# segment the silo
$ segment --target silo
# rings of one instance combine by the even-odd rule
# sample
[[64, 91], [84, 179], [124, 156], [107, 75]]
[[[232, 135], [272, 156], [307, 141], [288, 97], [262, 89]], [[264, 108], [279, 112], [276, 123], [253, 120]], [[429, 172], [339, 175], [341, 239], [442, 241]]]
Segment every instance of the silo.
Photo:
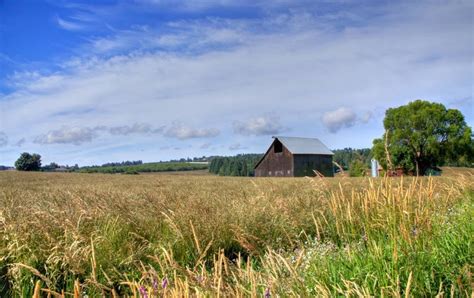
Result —
[[372, 177], [378, 177], [378, 161], [376, 159], [372, 159], [371, 162], [371, 171]]

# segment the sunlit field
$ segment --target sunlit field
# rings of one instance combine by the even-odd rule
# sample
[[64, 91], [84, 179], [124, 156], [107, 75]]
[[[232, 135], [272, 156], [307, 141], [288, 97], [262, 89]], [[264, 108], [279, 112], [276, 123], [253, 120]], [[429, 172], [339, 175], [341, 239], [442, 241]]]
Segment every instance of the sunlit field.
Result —
[[474, 174], [472, 170], [446, 169], [444, 176], [431, 178], [258, 178], [219, 177], [208, 175], [150, 174], [144, 175], [0, 172], [0, 296], [34, 297], [59, 296], [81, 297], [114, 296], [154, 297], [193, 296], [334, 296], [338, 295], [399, 297], [404, 296], [471, 296], [473, 283], [474, 245]]

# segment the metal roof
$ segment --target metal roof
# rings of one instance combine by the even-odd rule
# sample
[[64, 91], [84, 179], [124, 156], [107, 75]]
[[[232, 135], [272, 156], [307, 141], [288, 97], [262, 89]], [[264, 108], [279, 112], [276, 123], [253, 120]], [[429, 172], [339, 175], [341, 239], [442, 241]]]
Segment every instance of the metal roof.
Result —
[[277, 136], [272, 137], [279, 140], [292, 154], [311, 154], [330, 155], [334, 155], [334, 153], [330, 151], [330, 149], [323, 144], [319, 139], [315, 138], [290, 137]]

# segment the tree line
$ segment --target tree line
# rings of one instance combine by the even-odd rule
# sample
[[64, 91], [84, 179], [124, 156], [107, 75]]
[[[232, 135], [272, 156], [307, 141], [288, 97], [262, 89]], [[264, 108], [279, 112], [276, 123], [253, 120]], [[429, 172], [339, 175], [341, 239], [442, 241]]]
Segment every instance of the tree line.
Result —
[[342, 167], [342, 171], [347, 171], [351, 177], [356, 177], [365, 176], [367, 172], [371, 165], [371, 160], [373, 157], [372, 152], [370, 148], [357, 149], [351, 148], [346, 148], [342, 149], [331, 150], [334, 153], [333, 160], [335, 162], [334, 167], [334, 172], [336, 173], [340, 172]]
[[254, 176], [254, 167], [257, 162], [262, 158], [263, 154], [240, 154], [235, 156], [229, 157], [213, 157], [209, 165], [209, 172], [217, 175], [224, 176]]
[[116, 162], [112, 162], [106, 163], [101, 165], [101, 167], [112, 167], [129, 166], [139, 165], [143, 164], [142, 160], [132, 161], [130, 161], [126, 160], [128, 161]]
[[181, 171], [204, 170], [208, 168], [207, 164], [196, 164], [185, 162], [158, 162], [154, 163], [144, 163], [133, 165], [102, 166], [82, 167], [76, 170], [81, 173], [100, 173], [113, 174], [117, 173], [130, 174], [136, 174], [150, 172], [162, 172]]

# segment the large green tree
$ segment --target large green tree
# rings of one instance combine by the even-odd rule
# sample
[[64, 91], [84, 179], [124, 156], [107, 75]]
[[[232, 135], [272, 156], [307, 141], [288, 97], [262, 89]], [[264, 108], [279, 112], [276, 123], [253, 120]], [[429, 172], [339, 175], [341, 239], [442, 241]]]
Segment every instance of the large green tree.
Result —
[[386, 111], [384, 122], [385, 133], [382, 138], [374, 140], [373, 153], [385, 168], [401, 167], [406, 172], [410, 172], [423, 176], [430, 167], [439, 166], [451, 160], [457, 160], [460, 156], [465, 156], [472, 146], [472, 130], [466, 123], [461, 112], [455, 109], [447, 109], [443, 104], [417, 100], [396, 108], [391, 108]]
[[25, 152], [20, 156], [15, 163], [15, 166], [17, 170], [22, 171], [39, 171], [41, 167], [41, 156], [38, 154], [32, 154]]

